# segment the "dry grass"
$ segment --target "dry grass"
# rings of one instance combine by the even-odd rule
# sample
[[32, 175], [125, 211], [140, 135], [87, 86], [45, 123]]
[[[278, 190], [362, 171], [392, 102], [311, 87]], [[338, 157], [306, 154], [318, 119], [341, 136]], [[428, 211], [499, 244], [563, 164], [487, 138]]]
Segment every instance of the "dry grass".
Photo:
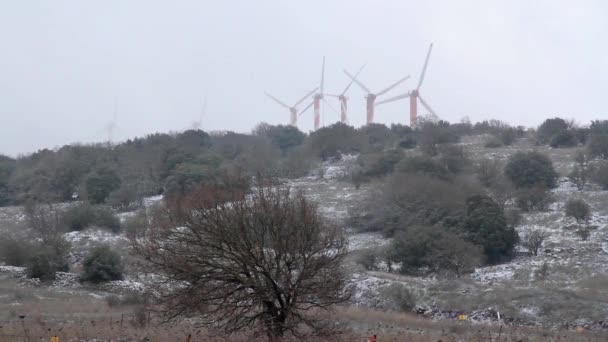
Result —
[[[530, 342], [541, 341], [607, 341], [608, 335], [590, 332], [560, 331], [549, 331], [541, 329], [474, 324], [454, 321], [431, 321], [409, 314], [375, 311], [352, 307], [337, 309], [333, 316], [348, 324], [351, 328], [330, 337], [314, 337], [308, 341], [365, 341], [371, 334], [376, 334], [379, 341], [443, 342], [452, 341], [526, 341]], [[59, 336], [61, 341], [83, 342], [88, 341], [143, 341], [157, 342], [176, 341], [186, 341], [187, 335], [192, 334], [192, 341], [264, 341], [265, 339], [250, 332], [236, 335], [224, 336], [211, 333], [203, 329], [197, 329], [190, 324], [182, 323], [173, 325], [151, 324], [146, 327], [136, 327], [123, 318], [122, 325], [120, 319], [90, 320], [82, 320], [60, 323], [53, 323], [38, 321], [26, 316], [23, 320], [18, 319], [0, 327], [0, 341], [48, 341], [53, 334]]]

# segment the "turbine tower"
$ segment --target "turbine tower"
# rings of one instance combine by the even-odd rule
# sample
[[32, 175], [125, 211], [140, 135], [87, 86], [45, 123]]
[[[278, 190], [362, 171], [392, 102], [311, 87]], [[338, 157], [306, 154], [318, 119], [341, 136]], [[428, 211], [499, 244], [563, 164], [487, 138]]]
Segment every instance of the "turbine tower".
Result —
[[433, 44], [431, 43], [426, 57], [418, 84], [416, 88], [410, 92], [400, 95], [381, 101], [377, 103], [378, 105], [399, 100], [404, 99], [410, 97], [410, 125], [415, 125], [417, 118], [417, 110], [418, 100], [433, 116], [437, 116], [434, 110], [430, 106], [420, 95], [419, 91], [424, 79], [433, 46]]
[[324, 92], [324, 79], [325, 61], [325, 57], [323, 57], [320, 85], [319, 88], [319, 92], [315, 93], [313, 97], [314, 109], [314, 130], [319, 129], [321, 122], [321, 100], [329, 107], [334, 111], [335, 110], [329, 103], [325, 98], [326, 94]]
[[202, 124], [203, 118], [204, 117], [206, 113], [207, 103], [207, 96], [205, 96], [204, 99], [201, 110], [199, 119], [198, 121], [194, 121], [191, 126], [191, 129], [195, 130], [199, 130], [202, 128]]
[[375, 108], [376, 101], [377, 97], [381, 96], [388, 92], [409, 78], [410, 76], [408, 75], [381, 91], [376, 93], [372, 93], [362, 82], [357, 79], [346, 70], [343, 70], [346, 75], [348, 76], [367, 93], [366, 97], [367, 119], [367, 124], [373, 123]]
[[313, 101], [306, 107], [302, 111], [298, 111], [297, 106], [301, 104], [305, 100], [313, 94], [318, 88], [315, 88], [299, 100], [292, 106], [286, 104], [269, 93], [265, 92], [266, 97], [267, 96], [283, 107], [287, 108], [290, 113], [290, 125], [297, 126], [297, 122], [298, 114], [301, 115], [313, 105]]
[[346, 93], [350, 87], [354, 82], [354, 81], [358, 76], [365, 66], [365, 63], [358, 71], [350, 81], [341, 94], [337, 95], [329, 94], [326, 95], [330, 96], [337, 97], [340, 102], [340, 121], [343, 123], [348, 123], [348, 114], [347, 116], [348, 108], [347, 104], [348, 102], [348, 98], [346, 95]]
[[315, 130], [319, 129], [320, 125], [320, 103], [324, 98], [324, 79], [325, 59], [325, 55], [323, 58], [322, 66], [320, 83], [319, 90], [313, 97], [314, 109], [314, 130]]

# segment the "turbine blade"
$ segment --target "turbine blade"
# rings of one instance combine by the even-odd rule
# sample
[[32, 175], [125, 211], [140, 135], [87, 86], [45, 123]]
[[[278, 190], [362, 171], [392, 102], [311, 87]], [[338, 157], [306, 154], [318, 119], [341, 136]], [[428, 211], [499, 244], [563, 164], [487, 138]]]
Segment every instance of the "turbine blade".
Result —
[[417, 96], [421, 103], [432, 115], [437, 117], [437, 115], [431, 108], [425, 100], [419, 95]]
[[406, 93], [404, 94], [403, 94], [380, 101], [375, 103], [377, 105], [379, 105], [391, 102], [396, 101], [407, 98], [411, 95], [410, 93]]
[[291, 107], [281, 101], [272, 95], [266, 92], [265, 91], [265, 95], [272, 99], [273, 100], [280, 105], [288, 109], [292, 108]]
[[325, 61], [325, 56], [323, 57], [322, 68], [321, 76], [320, 87], [320, 93], [323, 94], [324, 88], [324, 79]]
[[391, 85], [385, 89], [374, 95], [378, 96], [377, 97], [382, 95], [386, 93], [394, 88], [406, 80], [410, 78], [410, 76], [408, 75]]
[[418, 90], [421, 86], [423, 82], [428, 64], [432, 49], [433, 45], [432, 42], [429, 47], [429, 48], [425, 61], [420, 78], [416, 89]]
[[323, 99], [322, 101], [333, 111], [336, 113], [338, 113], [338, 112], [327, 100]]
[[295, 103], [293, 107], [297, 107], [300, 104], [316, 91], [319, 88], [316, 88], [314, 89], [308, 93], [303, 97]]
[[309, 105], [299, 112], [300, 117], [305, 112], [311, 107], [312, 107], [312, 106], [314, 102], [311, 102]]
[[344, 68], [344, 73], [349, 77], [358, 85], [366, 92], [369, 94], [371, 94], [371, 92], [363, 83], [358, 80], [346, 70]]
[[346, 87], [342, 93], [341, 95], [344, 95], [353, 83], [356, 80], [358, 76], [364, 68], [365, 67], [367, 63], [366, 63], [361, 66], [361, 67], [354, 76], [355, 77], [352, 77], [350, 82]]

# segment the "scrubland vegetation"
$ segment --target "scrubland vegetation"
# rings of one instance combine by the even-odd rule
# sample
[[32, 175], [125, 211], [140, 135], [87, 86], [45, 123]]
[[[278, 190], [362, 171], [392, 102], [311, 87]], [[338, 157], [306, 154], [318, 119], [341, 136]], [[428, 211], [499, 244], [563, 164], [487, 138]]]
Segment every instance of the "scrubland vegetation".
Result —
[[[587, 191], [594, 189], [594, 196], [608, 190], [608, 121], [593, 121], [588, 128], [555, 117], [530, 130], [497, 121], [451, 123], [421, 119], [417, 126], [371, 124], [358, 129], [344, 124], [333, 124], [306, 135], [292, 126], [258, 125], [251, 134], [192, 131], [173, 134], [156, 134], [113, 145], [71, 145], [16, 158], [0, 157], [0, 205], [21, 214], [0, 222], [0, 265], [22, 267], [17, 282], [4, 277], [0, 303], [8, 310], [9, 300], [34, 303], [30, 308], [48, 305], [38, 297], [56, 298], [53, 289], [71, 272], [82, 289], [102, 292], [104, 312], [73, 313], [74, 317], [92, 317], [85, 330], [71, 332], [69, 336], [110, 338], [98, 325], [116, 324], [116, 317], [128, 314], [132, 326], [111, 333], [132, 337], [185, 336], [189, 333], [218, 334], [246, 340], [254, 334], [270, 339], [319, 337], [335, 332], [344, 340], [364, 337], [368, 330], [381, 331], [394, 340], [407, 336], [413, 340], [455, 339], [482, 340], [489, 335], [503, 334], [511, 340], [539, 340], [548, 333], [538, 328], [523, 333], [513, 326], [505, 329], [452, 322], [425, 323], [412, 315], [430, 301], [444, 305], [444, 310], [465, 311], [471, 303], [457, 303], [460, 293], [479, 292], [477, 301], [500, 303], [514, 326], [525, 324], [504, 300], [523, 301], [531, 293], [502, 284], [482, 292], [473, 272], [483, 267], [499, 269], [522, 256], [533, 261], [554, 252], [557, 230], [570, 232], [581, 242], [606, 239], [593, 214], [606, 209], [591, 200]], [[600, 269], [578, 285], [583, 290], [566, 294], [567, 304], [554, 300], [570, 290], [551, 287], [564, 264], [543, 261], [531, 269], [511, 276], [513, 281], [534, 288], [543, 305], [536, 314], [550, 316], [555, 312], [573, 310], [594, 320], [608, 303], [602, 285], [607, 270]], [[43, 316], [21, 327], [18, 312], [28, 311], [23, 305], [4, 317], [0, 336], [63, 327], [67, 316]], [[309, 186], [289, 188], [297, 178], [320, 184], [327, 192], [352, 191], [341, 216], [327, 218], [322, 195], [311, 195]], [[362, 273], [387, 284], [377, 295], [388, 304], [367, 309], [350, 307], [363, 304], [351, 277]], [[137, 295], [103, 287], [125, 279], [138, 279], [147, 286]], [[352, 249], [351, 235], [376, 236], [386, 243]], [[78, 240], [73, 238], [93, 229], [115, 237], [115, 242]], [[570, 340], [602, 340], [600, 335], [553, 332]], [[163, 330], [146, 325], [161, 318], [174, 323]], [[572, 183], [577, 195], [558, 192], [563, 181]], [[351, 158], [338, 175], [328, 173], [334, 164]], [[572, 220], [567, 227], [553, 227], [556, 217]], [[469, 137], [478, 137], [479, 145], [468, 145]], [[416, 290], [417, 284], [426, 282], [428, 288]], [[23, 297], [18, 291], [39, 293]], [[150, 206], [150, 198], [160, 199]], [[498, 150], [510, 152], [496, 156]]]

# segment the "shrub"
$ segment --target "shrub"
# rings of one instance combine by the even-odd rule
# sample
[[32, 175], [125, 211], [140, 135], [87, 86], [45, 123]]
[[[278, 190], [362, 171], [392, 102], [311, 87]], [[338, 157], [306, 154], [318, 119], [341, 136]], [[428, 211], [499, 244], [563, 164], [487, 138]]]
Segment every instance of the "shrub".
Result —
[[129, 238], [133, 238], [144, 233], [149, 225], [149, 218], [145, 209], [139, 211], [134, 215], [126, 218], [124, 222], [122, 223], [121, 228]]
[[498, 148], [503, 146], [503, 144], [500, 138], [494, 135], [491, 135], [486, 141], [484, 145], [484, 147], [489, 148]]
[[600, 186], [605, 190], [608, 190], [608, 162], [603, 162], [594, 170], [590, 171], [591, 176], [592, 180]]
[[405, 158], [396, 165], [395, 169], [400, 172], [413, 174], [424, 175], [440, 178], [445, 178], [449, 172], [447, 168], [439, 162], [432, 158], [423, 154], [422, 156], [413, 156]]
[[598, 156], [605, 159], [608, 158], [608, 119], [603, 121], [593, 121], [590, 127], [588, 142], [588, 148], [590, 155], [594, 157]]
[[120, 221], [113, 213], [110, 208], [101, 206], [93, 206], [87, 203], [83, 203], [72, 207], [62, 214], [61, 220], [68, 231], [80, 231], [90, 226], [96, 226], [109, 229], [114, 232], [118, 232], [120, 229]]
[[143, 196], [136, 184], [123, 182], [121, 186], [117, 189], [110, 193], [107, 200], [107, 204], [116, 209], [122, 211], [129, 211], [134, 210], [142, 205]]
[[538, 128], [537, 131], [537, 140], [542, 144], [546, 144], [550, 142], [553, 137], [562, 132], [568, 130], [571, 126], [568, 122], [563, 119], [559, 118], [553, 118], [545, 120]]
[[502, 176], [502, 167], [501, 162], [497, 160], [484, 158], [480, 160], [478, 165], [475, 168], [475, 172], [479, 180], [484, 186], [489, 187], [496, 183]]
[[298, 146], [302, 145], [305, 141], [306, 135], [297, 128], [297, 127], [289, 125], [279, 125], [275, 126], [264, 123], [260, 123], [254, 128], [253, 133], [255, 135], [268, 137], [273, 145], [281, 150], [284, 155], [291, 150]]
[[504, 171], [506, 175], [517, 188], [530, 188], [541, 184], [547, 188], [554, 188], [557, 184], [557, 174], [550, 159], [545, 155], [535, 151], [529, 152], [518, 152], [509, 158]]
[[104, 203], [108, 197], [110, 193], [120, 187], [121, 181], [117, 174], [113, 170], [101, 169], [88, 177], [85, 183], [87, 197], [91, 203], [98, 204]]
[[99, 245], [93, 249], [83, 262], [83, 272], [81, 276], [81, 280], [96, 283], [117, 280], [122, 280], [124, 269], [120, 255], [111, 249], [110, 245]]
[[0, 261], [7, 265], [20, 267], [25, 266], [33, 251], [34, 250], [32, 244], [27, 241], [23, 239], [17, 239], [10, 237], [2, 237], [0, 240]]
[[522, 247], [526, 248], [532, 255], [536, 256], [538, 255], [538, 251], [541, 247], [544, 241], [548, 236], [545, 232], [538, 230], [533, 230], [527, 234], [522, 237], [521, 242]]
[[481, 265], [483, 260], [483, 252], [479, 247], [464, 240], [455, 234], [442, 227], [434, 226], [413, 226], [396, 236], [391, 246], [390, 254], [393, 262], [401, 263], [401, 273], [422, 274], [441, 271], [450, 271], [459, 274], [473, 271], [474, 267]]
[[471, 161], [466, 151], [463, 147], [454, 145], [444, 145], [439, 148], [440, 154], [438, 162], [443, 165], [449, 172], [456, 174], [461, 173], [467, 169], [471, 167]]
[[517, 190], [515, 197], [516, 206], [523, 211], [529, 212], [530, 211], [544, 211], [548, 210], [550, 205], [554, 200], [554, 198], [550, 192], [546, 190], [545, 186], [540, 185], [530, 188], [526, 188]]
[[378, 191], [374, 192], [359, 205], [351, 209], [351, 224], [359, 230], [364, 231], [380, 231], [391, 237], [395, 232], [404, 230], [411, 226], [418, 225], [431, 225], [440, 224], [448, 226], [455, 226], [462, 219], [464, 202], [473, 193], [478, 193], [483, 190], [466, 178], [458, 179], [453, 182], [422, 175], [399, 173], [395, 173], [388, 178]]
[[496, 262], [511, 255], [515, 246], [518, 241], [518, 235], [514, 228], [507, 225], [506, 219], [503, 211], [501, 207], [489, 197], [481, 195], [474, 195], [467, 199], [466, 204], [466, 218], [464, 222], [463, 228], [468, 240], [475, 244], [483, 247], [486, 256], [489, 262]]
[[511, 146], [516, 139], [518, 134], [516, 129], [511, 127], [504, 127], [506, 128], [502, 128], [499, 134], [499, 138], [502, 143], [506, 146]]
[[100, 227], [109, 229], [117, 234], [120, 230], [120, 221], [108, 207], [96, 207], [94, 211], [94, 219], [93, 224]]
[[540, 280], [544, 280], [549, 275], [550, 269], [548, 264], [546, 263], [548, 262], [543, 262], [543, 264], [541, 266], [534, 270], [534, 275], [536, 279]]
[[338, 157], [341, 154], [348, 154], [358, 152], [360, 152], [365, 145], [365, 138], [362, 133], [351, 126], [341, 123], [337, 123], [332, 125], [321, 128], [310, 134], [308, 142], [314, 154], [324, 160]]
[[395, 304], [399, 310], [407, 312], [407, 311], [411, 311], [416, 308], [416, 299], [413, 291], [412, 291], [402, 284], [394, 283], [386, 287], [381, 289], [381, 294]]
[[394, 140], [393, 131], [385, 125], [376, 123], [372, 123], [361, 127], [357, 130], [362, 133], [363, 136], [367, 138], [367, 143], [371, 146], [382, 149], [383, 147], [388, 146], [390, 142]]
[[438, 146], [442, 144], [455, 143], [459, 141], [459, 137], [450, 130], [450, 124], [444, 121], [435, 122], [429, 121], [425, 121], [420, 118], [418, 120], [417, 141], [422, 152], [431, 156], [435, 156], [438, 152]]
[[521, 211], [517, 209], [507, 209], [509, 210], [505, 210], [505, 216], [507, 224], [510, 227], [516, 227], [520, 225], [523, 219], [523, 217]]
[[360, 251], [357, 256], [355, 262], [359, 265], [363, 266], [366, 270], [374, 270], [377, 268], [376, 265], [378, 260], [377, 259], [377, 254], [374, 250], [370, 249], [366, 249], [361, 251]]
[[415, 147], [416, 147], [417, 143], [414, 137], [410, 136], [406, 136], [406, 137], [400, 140], [399, 142], [399, 146], [404, 149], [411, 149]]
[[579, 222], [587, 222], [590, 218], [591, 214], [591, 210], [589, 205], [584, 200], [580, 199], [569, 199], [565, 205], [565, 212], [566, 216], [575, 218]]
[[403, 158], [403, 151], [396, 149], [392, 149], [390, 150], [367, 154], [362, 155], [358, 158], [360, 163], [364, 169], [364, 176], [377, 177], [385, 175], [392, 172], [394, 168]]
[[38, 247], [34, 253], [29, 259], [27, 263], [26, 271], [28, 278], [38, 278], [42, 281], [47, 281], [55, 279], [56, 272], [66, 272], [69, 270], [69, 266], [67, 258], [69, 251], [69, 245], [64, 239], [58, 239], [55, 243]]
[[550, 146], [554, 148], [565, 147], [571, 147], [576, 146], [578, 142], [575, 133], [569, 130], [561, 131], [552, 137], [550, 141]]

